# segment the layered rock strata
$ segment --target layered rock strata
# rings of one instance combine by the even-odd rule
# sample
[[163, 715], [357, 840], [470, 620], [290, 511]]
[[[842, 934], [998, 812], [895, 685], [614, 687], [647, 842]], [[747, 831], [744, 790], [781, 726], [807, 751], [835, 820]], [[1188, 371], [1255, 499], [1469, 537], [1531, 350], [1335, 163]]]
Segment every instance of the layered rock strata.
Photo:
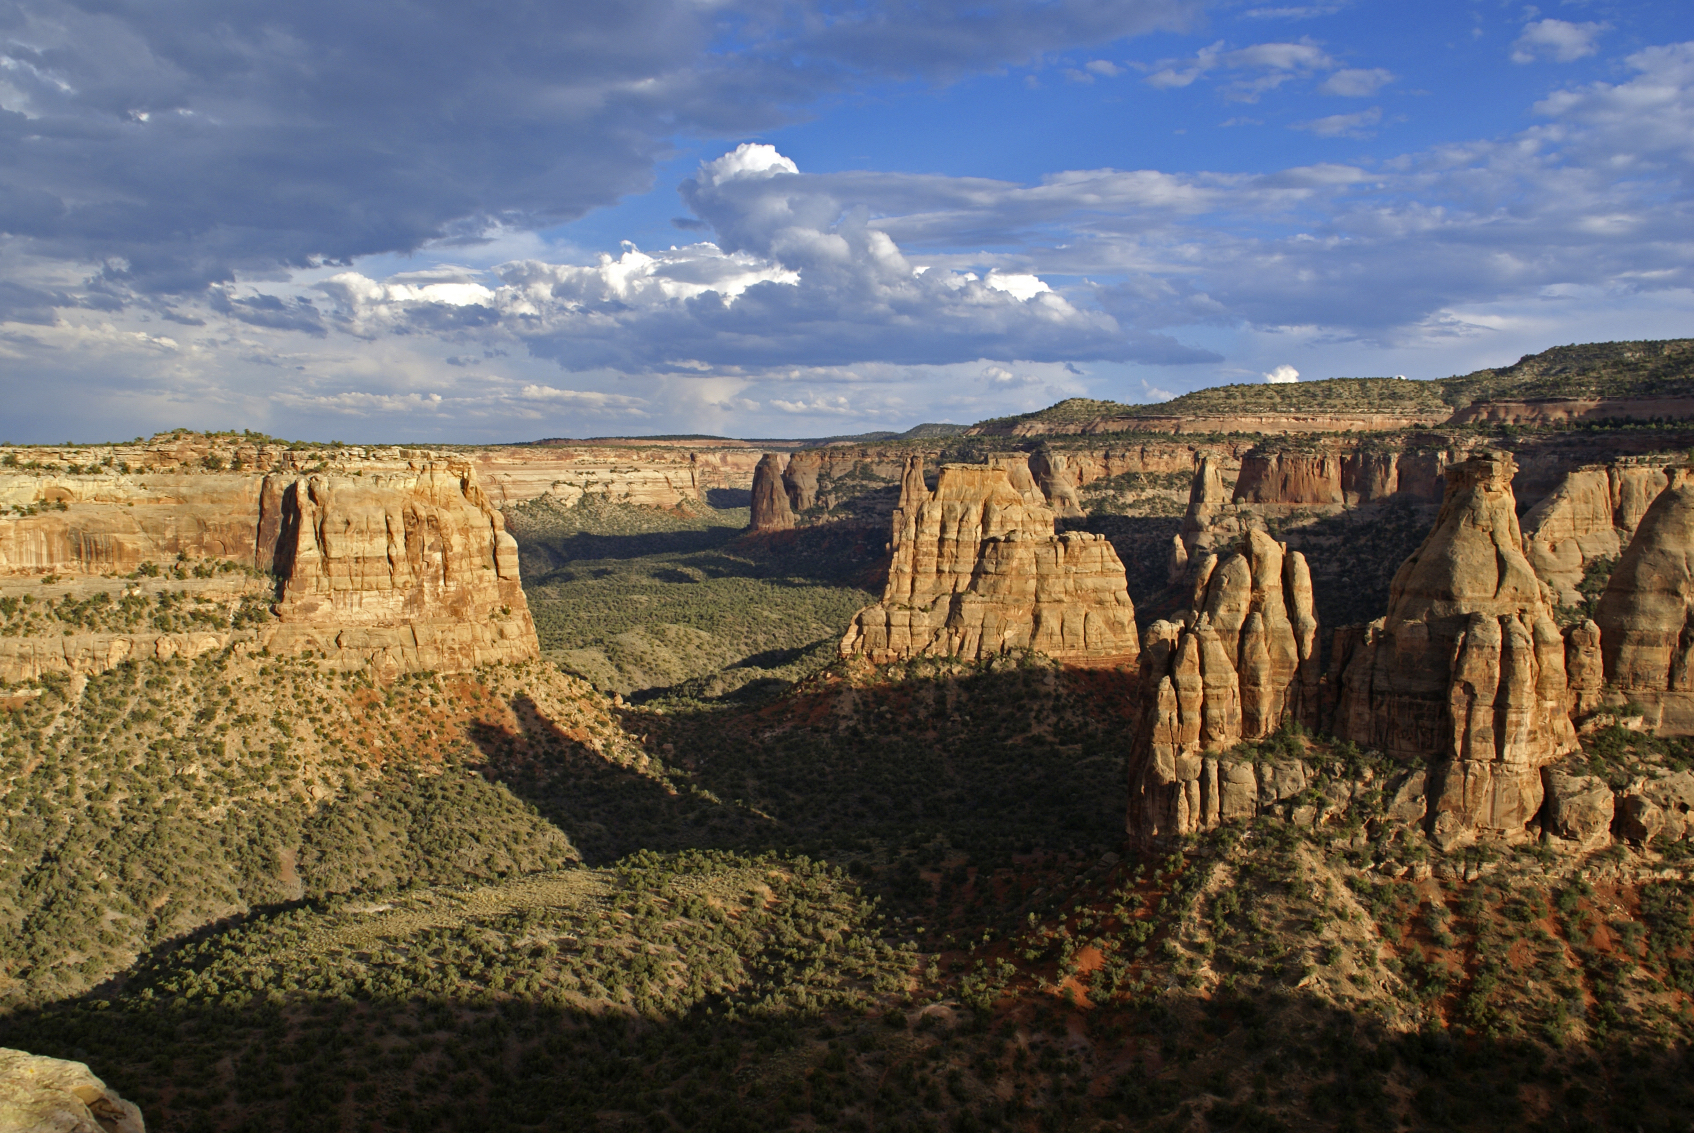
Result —
[[141, 1111], [94, 1075], [86, 1064], [35, 1055], [16, 1049], [0, 1048], [0, 1130], [42, 1133], [146, 1133]]
[[1334, 733], [1404, 760], [1436, 757], [1432, 835], [1445, 849], [1483, 835], [1511, 840], [1523, 839], [1544, 798], [1540, 769], [1575, 747], [1575, 733], [1567, 714], [1566, 645], [1524, 553], [1510, 484], [1515, 465], [1509, 454], [1489, 452], [1447, 468], [1447, 492], [1435, 527], [1393, 578], [1388, 615], [1361, 633], [1336, 641], [1340, 686]]
[[[1156, 621], [1146, 632], [1141, 655], [1142, 714], [1129, 756], [1130, 794], [1128, 831], [1143, 841], [1187, 834], [1255, 813], [1265, 789], [1248, 758], [1232, 758], [1229, 753], [1243, 740], [1264, 739], [1287, 721], [1315, 724], [1319, 681], [1318, 631], [1308, 567], [1304, 557], [1258, 531], [1251, 531], [1242, 549], [1224, 556], [1210, 555], [1198, 562], [1194, 607], [1180, 622]], [[1276, 799], [1304, 788], [1292, 771], [1273, 784]]]
[[884, 663], [921, 656], [947, 656], [973, 660], [1029, 649], [1075, 664], [1132, 661], [1139, 650], [1123, 566], [1105, 537], [1084, 533], [1055, 534], [1055, 515], [1034, 481], [1024, 457], [998, 457], [988, 465], [943, 464], [933, 493], [925, 485], [921, 457], [909, 458], [902, 476], [900, 500], [892, 518], [892, 562], [882, 602], [859, 611], [841, 643], [840, 652]]
[[[38, 539], [61, 519], [72, 533], [42, 555], [75, 580], [164, 560], [210, 613], [259, 592], [272, 601], [276, 621], [246, 629], [227, 617], [199, 619], [193, 632], [70, 633], [49, 637], [0, 637], [0, 680], [31, 680], [47, 672], [95, 673], [137, 656], [191, 656], [228, 647], [317, 655], [336, 668], [368, 668], [384, 680], [410, 670], [454, 671], [538, 656], [539, 646], [518, 576], [517, 547], [468, 464], [425, 462], [410, 469], [364, 475], [276, 473], [245, 477], [226, 475], [147, 479], [146, 511], [109, 502], [0, 522], [16, 548], [19, 528]], [[186, 570], [202, 559], [238, 564], [275, 584], [212, 571], [204, 583]], [[123, 589], [123, 582], [88, 580], [86, 587]]]
[[1594, 620], [1598, 626], [1605, 681], [1620, 697], [1634, 700], [1648, 709], [1649, 723], [1663, 734], [1694, 734], [1694, 471], [1679, 468], [1669, 473], [1669, 482], [1647, 509], [1600, 598]]

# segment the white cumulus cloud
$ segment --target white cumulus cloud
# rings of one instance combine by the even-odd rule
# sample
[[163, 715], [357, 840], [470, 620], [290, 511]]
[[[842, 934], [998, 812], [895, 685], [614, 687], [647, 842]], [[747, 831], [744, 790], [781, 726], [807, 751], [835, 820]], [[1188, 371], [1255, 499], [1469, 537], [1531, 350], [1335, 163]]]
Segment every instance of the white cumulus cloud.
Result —
[[1558, 62], [1569, 62], [1593, 54], [1598, 50], [1597, 41], [1601, 34], [1610, 29], [1611, 24], [1600, 22], [1574, 23], [1552, 18], [1527, 23], [1519, 37], [1511, 46], [1511, 59], [1514, 63], [1525, 64], [1544, 58], [1550, 58]]
[[1300, 378], [1300, 372], [1292, 365], [1280, 364], [1262, 376], [1267, 384], [1293, 384], [1298, 382]]

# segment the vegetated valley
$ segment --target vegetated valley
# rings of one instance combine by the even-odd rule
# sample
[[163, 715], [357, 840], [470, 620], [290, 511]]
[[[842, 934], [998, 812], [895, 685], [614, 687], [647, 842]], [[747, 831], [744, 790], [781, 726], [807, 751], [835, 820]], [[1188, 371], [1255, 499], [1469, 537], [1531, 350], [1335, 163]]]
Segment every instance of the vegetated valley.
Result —
[[[1140, 712], [1133, 665], [1063, 666], [1037, 653], [873, 665], [836, 655], [843, 629], [887, 577], [886, 529], [827, 523], [749, 535], [747, 507], [657, 507], [588, 496], [568, 506], [549, 496], [506, 506], [542, 659], [382, 679], [315, 653], [226, 646], [190, 656], [137, 656], [90, 675], [50, 673], [0, 689], [0, 1045], [87, 1063], [161, 1130], [868, 1130], [1684, 1129], [1694, 1098], [1687, 1050], [1694, 1017], [1694, 889], [1685, 841], [1572, 855], [1533, 841], [1439, 851], [1416, 827], [1392, 820], [1396, 760], [1290, 723], [1229, 753], [1249, 765], [1297, 759], [1312, 770], [1297, 803], [1323, 810], [1338, 784], [1363, 784], [1333, 821], [1292, 821], [1284, 808], [1148, 850], [1125, 842], [1126, 752]], [[268, 575], [186, 557], [75, 586], [33, 577], [5, 588], [0, 633], [51, 637], [98, 628], [257, 632], [272, 618]], [[1273, 526], [1299, 530], [1315, 573], [1360, 580], [1323, 611], [1326, 626], [1379, 615], [1389, 576], [1434, 520], [1430, 506], [1393, 504], [1374, 511], [1274, 515]], [[1161, 556], [1176, 530], [1171, 484], [1140, 475], [1099, 482], [1078, 527], [1119, 545], [1142, 623], [1185, 601]], [[1694, 768], [1694, 742], [1645, 730], [1625, 714], [1582, 733], [1580, 761], [1611, 788]], [[1611, 560], [1584, 579], [1589, 615]]]

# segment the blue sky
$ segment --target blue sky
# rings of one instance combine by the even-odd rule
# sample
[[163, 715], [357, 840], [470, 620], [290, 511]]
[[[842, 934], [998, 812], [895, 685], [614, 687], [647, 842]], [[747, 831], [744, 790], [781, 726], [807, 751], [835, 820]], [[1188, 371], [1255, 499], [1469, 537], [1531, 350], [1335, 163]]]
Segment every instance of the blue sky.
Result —
[[1136, 402], [1270, 374], [1447, 376], [1569, 341], [1694, 335], [1694, 17], [1685, 3], [1206, 4], [1195, 0], [1048, 0], [1042, 3], [716, 3], [706, 0], [471, 5], [0, 0], [0, 437], [15, 441], [118, 438], [182, 424], [324, 439], [469, 441], [680, 432], [799, 437], [981, 419], [1080, 395]]

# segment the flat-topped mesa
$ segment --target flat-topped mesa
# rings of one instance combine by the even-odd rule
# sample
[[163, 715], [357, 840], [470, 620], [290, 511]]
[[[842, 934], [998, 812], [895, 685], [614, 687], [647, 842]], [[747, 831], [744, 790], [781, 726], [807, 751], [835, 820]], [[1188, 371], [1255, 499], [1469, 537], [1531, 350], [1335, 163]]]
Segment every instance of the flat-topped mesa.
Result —
[[276, 611], [281, 624], [263, 638], [267, 646], [289, 653], [311, 648], [348, 667], [372, 665], [384, 676], [421, 669], [462, 670], [493, 662], [522, 660], [539, 656], [539, 645], [519, 579], [517, 542], [504, 529], [503, 517], [488, 504], [469, 465], [425, 463], [417, 472], [367, 476], [267, 477], [261, 497], [260, 546], [274, 546], [272, 567], [282, 580]]
[[752, 489], [750, 531], [756, 533], [792, 530], [797, 523], [783, 479], [783, 459], [779, 454], [771, 453], [763, 455], [755, 469]]
[[943, 464], [933, 493], [924, 482], [921, 457], [910, 457], [903, 473], [900, 500], [892, 516], [892, 562], [882, 602], [859, 611], [839, 646], [843, 656], [862, 655], [879, 664], [923, 656], [948, 656], [975, 661], [1016, 651], [1033, 650], [1070, 663], [1132, 662], [1139, 650], [1123, 566], [1105, 537], [1086, 533], [1055, 534], [1055, 516], [1032, 477], [1025, 456], [997, 456], [987, 465]]
[[1433, 837], [1445, 849], [1481, 836], [1520, 841], [1542, 805], [1542, 768], [1577, 746], [1567, 710], [1566, 647], [1540, 583], [1524, 555], [1511, 484], [1515, 463], [1508, 453], [1486, 452], [1446, 468], [1447, 490], [1437, 522], [1418, 550], [1401, 566], [1391, 585], [1389, 613], [1361, 634], [1338, 635], [1334, 661], [1341, 685], [1334, 720], [1334, 734], [1408, 760], [1436, 759], [1432, 783]]
[[33, 680], [48, 672], [98, 673], [136, 656], [194, 656], [231, 647], [296, 654], [309, 650], [337, 669], [369, 668], [382, 679], [417, 670], [453, 671], [539, 656], [539, 646], [519, 579], [517, 545], [480, 487], [473, 467], [461, 461], [369, 462], [354, 472], [228, 472], [88, 478], [63, 511], [29, 508], [0, 520], [0, 572], [52, 571], [70, 590], [108, 602], [123, 592], [122, 576], [172, 574], [198, 595], [224, 603], [253, 599], [273, 603], [277, 621], [239, 629], [236, 620], [199, 622], [191, 632], [97, 632], [0, 638], [0, 680]]
[[1694, 735], [1694, 470], [1681, 468], [1670, 471], [1668, 484], [1647, 509], [1600, 597], [1596, 614], [1606, 684], [1618, 695], [1646, 707], [1649, 722], [1662, 734]]
[[1257, 530], [1248, 532], [1240, 550], [1207, 556], [1197, 562], [1194, 607], [1179, 622], [1155, 621], [1144, 638], [1140, 662], [1141, 706], [1139, 723], [1129, 756], [1130, 798], [1126, 829], [1138, 841], [1148, 842], [1216, 827], [1220, 822], [1257, 813], [1259, 788], [1251, 762], [1231, 760], [1226, 754], [1241, 741], [1264, 739], [1289, 720], [1312, 726], [1317, 720], [1319, 677], [1318, 634], [1309, 567], [1304, 557]]

